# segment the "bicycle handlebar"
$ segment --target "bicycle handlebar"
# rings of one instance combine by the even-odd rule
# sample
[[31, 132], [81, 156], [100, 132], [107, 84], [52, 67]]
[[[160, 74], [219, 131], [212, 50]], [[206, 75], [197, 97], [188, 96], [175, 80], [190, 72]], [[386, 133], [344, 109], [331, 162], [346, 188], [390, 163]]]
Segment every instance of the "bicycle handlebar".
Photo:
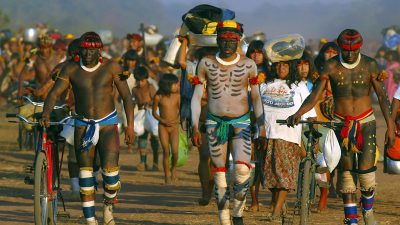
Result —
[[[44, 107], [44, 102], [36, 102], [32, 101], [29, 97], [25, 96], [22, 96], [23, 99], [30, 104], [31, 104], [38, 107]], [[66, 104], [65, 104], [58, 106], [54, 106], [53, 109], [62, 109], [68, 107], [68, 105]]]
[[[18, 118], [21, 122], [34, 125], [38, 124], [40, 123], [36, 121], [32, 121], [28, 119], [20, 114], [11, 113], [7, 113], [6, 116], [6, 118]], [[74, 118], [74, 116], [68, 116], [59, 121], [51, 122], [48, 124], [53, 125], [69, 125], [73, 126], [71, 124], [67, 124], [66, 121], [69, 119]], [[14, 121], [10, 121], [8, 122], [12, 122]]]
[[[334, 127], [343, 126], [346, 125], [342, 122], [337, 122], [331, 121], [327, 122], [319, 121], [315, 121], [301, 120], [297, 123], [300, 124], [317, 125], [321, 125], [327, 127], [333, 128]], [[286, 120], [276, 120], [276, 123], [283, 125], [287, 125], [288, 123], [288, 121]]]

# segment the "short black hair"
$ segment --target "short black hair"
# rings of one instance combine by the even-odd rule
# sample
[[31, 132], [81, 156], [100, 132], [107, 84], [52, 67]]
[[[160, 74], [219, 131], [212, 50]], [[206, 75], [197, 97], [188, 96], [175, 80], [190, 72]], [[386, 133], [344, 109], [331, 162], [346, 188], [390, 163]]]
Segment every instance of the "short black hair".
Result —
[[163, 74], [159, 82], [159, 90], [158, 88], [157, 94], [162, 95], [167, 95], [167, 96], [171, 94], [171, 89], [172, 85], [179, 82], [179, 80], [177, 76], [176, 75], [167, 73], [168, 74]]
[[280, 63], [284, 63], [289, 65], [289, 73], [286, 79], [286, 82], [290, 89], [291, 87], [292, 89], [292, 84], [293, 84], [297, 85], [299, 81], [298, 71], [297, 70], [297, 60], [289, 60], [291, 61], [276, 62], [272, 64], [270, 74], [267, 78], [265, 82], [266, 83], [274, 82], [275, 79], [278, 79], [279, 75], [278, 77], [277, 65]]
[[128, 50], [123, 56], [124, 61], [126, 64], [126, 61], [130, 60], [134, 61], [136, 61], [134, 60], [139, 61], [139, 56], [135, 50], [131, 49], [132, 50]]
[[146, 79], [150, 78], [149, 77], [148, 72], [146, 68], [142, 66], [139, 66], [135, 68], [133, 73], [134, 75], [134, 79], [135, 77], [136, 81], [138, 81]]

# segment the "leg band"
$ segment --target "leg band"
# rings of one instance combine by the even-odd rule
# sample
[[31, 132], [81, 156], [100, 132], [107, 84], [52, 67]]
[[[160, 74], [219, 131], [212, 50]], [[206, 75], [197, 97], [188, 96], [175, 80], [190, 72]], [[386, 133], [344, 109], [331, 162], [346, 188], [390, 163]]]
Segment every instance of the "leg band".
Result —
[[338, 182], [338, 189], [339, 189], [341, 193], [356, 193], [356, 188], [354, 180], [354, 175], [349, 171], [342, 171], [340, 176], [337, 178], [340, 178]]
[[345, 204], [344, 207], [345, 218], [344, 223], [348, 225], [355, 224], [357, 225], [359, 216], [357, 214], [357, 205], [355, 203], [351, 203], [349, 204]]
[[230, 196], [229, 187], [227, 186], [226, 177], [226, 173], [224, 172], [216, 172], [214, 176], [215, 184], [215, 196], [217, 203], [220, 224], [226, 225], [230, 225], [230, 217], [229, 206]]
[[375, 172], [369, 172], [371, 173], [359, 174], [360, 188], [362, 192], [369, 192], [374, 191], [376, 186], [375, 179]]
[[84, 216], [86, 220], [90, 221], [95, 219], [95, 202], [93, 199], [92, 201], [82, 202], [82, 207]]
[[95, 180], [93, 176], [93, 169], [88, 167], [84, 167], [80, 168], [79, 176], [79, 180], [80, 192], [82, 195], [93, 195], [95, 191]]
[[377, 167], [375, 166], [371, 167], [370, 169], [364, 170], [357, 170], [357, 173], [360, 174], [365, 174], [369, 173], [374, 172], [377, 170]]
[[362, 195], [361, 197], [362, 209], [364, 211], [368, 211], [373, 209], [374, 199], [374, 194], [371, 196], [366, 196]]
[[111, 200], [115, 198], [117, 194], [117, 192], [120, 188], [120, 182], [119, 171], [119, 167], [114, 167], [112, 168], [103, 168], [102, 173], [104, 189], [105, 193], [104, 191], [105, 200]]

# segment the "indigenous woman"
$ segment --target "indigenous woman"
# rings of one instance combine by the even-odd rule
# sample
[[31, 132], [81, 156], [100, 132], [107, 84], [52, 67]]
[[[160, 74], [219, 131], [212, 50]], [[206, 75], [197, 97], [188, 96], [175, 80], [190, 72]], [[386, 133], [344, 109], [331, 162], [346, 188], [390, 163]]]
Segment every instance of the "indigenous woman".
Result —
[[[293, 127], [281, 126], [275, 122], [279, 119], [286, 119], [288, 115], [297, 110], [305, 99], [309, 94], [307, 87], [304, 83], [299, 83], [297, 78], [296, 61], [288, 61], [284, 62], [277, 62], [271, 65], [271, 74], [267, 77], [267, 81], [260, 86], [261, 96], [264, 109], [267, 144], [266, 142], [266, 154], [264, 172], [266, 179], [266, 187], [270, 189], [272, 193], [272, 213], [268, 215], [268, 220], [279, 223], [281, 222], [282, 207], [285, 201], [287, 193], [293, 191], [296, 187], [301, 150], [300, 146], [301, 142], [301, 136], [302, 126], [297, 126]], [[317, 116], [312, 109], [309, 113], [305, 114], [305, 118]]]

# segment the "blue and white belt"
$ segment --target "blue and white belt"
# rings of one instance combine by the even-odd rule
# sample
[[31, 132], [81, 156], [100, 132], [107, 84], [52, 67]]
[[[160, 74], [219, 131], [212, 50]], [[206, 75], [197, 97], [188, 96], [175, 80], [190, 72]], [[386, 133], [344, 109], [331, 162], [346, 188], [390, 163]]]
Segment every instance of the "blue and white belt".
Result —
[[103, 118], [96, 120], [84, 118], [83, 119], [79, 118], [75, 119], [75, 126], [80, 127], [86, 126], [86, 129], [82, 145], [81, 147], [82, 151], [88, 151], [91, 146], [97, 144], [99, 137], [99, 132], [100, 126], [114, 125], [119, 123], [118, 115], [117, 114], [116, 110], [115, 110]]

